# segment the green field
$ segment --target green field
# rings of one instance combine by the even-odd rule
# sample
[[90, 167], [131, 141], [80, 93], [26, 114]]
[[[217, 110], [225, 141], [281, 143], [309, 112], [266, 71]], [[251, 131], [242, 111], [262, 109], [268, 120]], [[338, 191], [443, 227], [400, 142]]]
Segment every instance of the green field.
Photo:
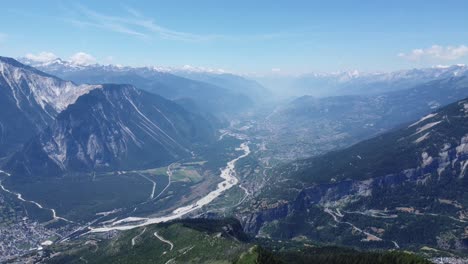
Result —
[[204, 179], [200, 173], [201, 170], [199, 164], [193, 163], [185, 163], [174, 167], [172, 176], [171, 180], [173, 181], [190, 182], [194, 184], [200, 182]]

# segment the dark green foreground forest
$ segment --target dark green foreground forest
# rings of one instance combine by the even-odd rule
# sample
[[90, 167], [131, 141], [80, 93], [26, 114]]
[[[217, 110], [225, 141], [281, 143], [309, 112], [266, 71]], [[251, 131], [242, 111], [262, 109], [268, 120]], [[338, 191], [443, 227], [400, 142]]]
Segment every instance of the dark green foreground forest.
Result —
[[[244, 233], [239, 222], [234, 219], [213, 220], [203, 219], [188, 219], [137, 228], [115, 234], [109, 239], [109, 234], [88, 234], [77, 240], [48, 247], [39, 255], [29, 256], [29, 260], [47, 263], [228, 263], [245, 264], [256, 263], [260, 264], [313, 263], [339, 264], [343, 263], [376, 264], [394, 263], [405, 264], [432, 263], [414, 254], [399, 251], [385, 252], [366, 252], [348, 248], [315, 245], [295, 242], [285, 242], [251, 238]], [[160, 240], [155, 234], [162, 237], [165, 241]]]

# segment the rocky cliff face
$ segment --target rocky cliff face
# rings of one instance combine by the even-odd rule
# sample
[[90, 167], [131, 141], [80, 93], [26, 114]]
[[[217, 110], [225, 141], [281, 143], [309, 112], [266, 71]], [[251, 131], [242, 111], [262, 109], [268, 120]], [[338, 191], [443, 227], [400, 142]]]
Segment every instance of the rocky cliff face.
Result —
[[281, 219], [287, 217], [290, 212], [290, 205], [285, 202], [280, 202], [268, 206], [267, 208], [261, 208], [256, 212], [240, 216], [242, 224], [246, 233], [253, 234], [258, 234], [259, 231], [265, 223], [270, 222]]
[[206, 120], [185, 110], [178, 105], [159, 96], [139, 90], [129, 85], [103, 85], [102, 89], [95, 90], [79, 98], [75, 103], [59, 114], [54, 123], [38, 135], [26, 145], [23, 150], [14, 155], [6, 165], [7, 170], [20, 176], [34, 176], [38, 177], [42, 175], [55, 176], [65, 172], [84, 172], [134, 169], [161, 165], [183, 157], [190, 156], [197, 144], [203, 144], [209, 142], [214, 136], [214, 131]]
[[11, 152], [17, 148], [36, 133], [52, 123], [55, 117], [69, 105], [75, 102], [78, 97], [96, 88], [101, 87], [98, 85], [77, 85], [71, 82], [65, 81], [37, 70], [31, 67], [24, 65], [13, 59], [4, 57], [0, 57], [0, 158]]

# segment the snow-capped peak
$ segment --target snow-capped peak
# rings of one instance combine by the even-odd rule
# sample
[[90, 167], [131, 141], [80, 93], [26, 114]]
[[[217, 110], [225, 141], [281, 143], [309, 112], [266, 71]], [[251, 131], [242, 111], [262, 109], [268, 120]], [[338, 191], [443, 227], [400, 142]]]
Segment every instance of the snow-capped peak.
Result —
[[216, 69], [204, 67], [198, 67], [189, 65], [185, 65], [181, 68], [171, 68], [171, 71], [178, 72], [176, 71], [181, 71], [197, 73], [206, 73], [221, 74], [226, 73], [228, 72], [223, 69]]
[[405, 80], [430, 79], [457, 76], [465, 75], [468, 74], [468, 67], [463, 64], [457, 64], [453, 65], [437, 65], [427, 68], [418, 68], [406, 70], [401, 70], [390, 72], [360, 72], [356, 70], [325, 73], [311, 73], [303, 75], [303, 77], [312, 78], [324, 78], [340, 82], [357, 81], [361, 82], [388, 81]]
[[120, 64], [104, 64], [94, 63], [94, 58], [86, 56], [88, 54], [77, 54], [68, 60], [66, 60], [52, 56], [27, 55], [27, 56], [18, 58], [18, 60], [30, 66], [38, 68], [45, 71], [53, 71], [57, 70], [66, 71], [72, 71], [86, 69], [90, 68], [117, 71], [140, 70], [175, 74], [180, 73], [198, 73], [221, 74], [229, 73], [228, 71], [219, 68], [199, 67], [189, 65], [185, 65], [181, 67], [174, 67], [156, 66], [156, 65], [136, 67], [128, 66], [124, 66]]
[[[27, 67], [21, 67], [21, 63], [13, 64], [14, 60], [8, 60], [2, 59], [0, 62], [0, 76], [5, 80], [12, 91], [12, 94], [19, 109], [25, 100], [29, 101], [31, 97], [23, 95], [30, 93], [32, 94], [35, 101], [44, 111], [49, 112], [50, 107], [58, 113], [64, 110], [69, 105], [75, 102], [78, 97], [96, 88], [102, 87], [98, 85], [77, 85], [69, 81], [64, 81], [60, 79], [43, 73], [34, 69]], [[26, 86], [30, 91], [24, 91]], [[55, 59], [54, 61], [60, 62]]]

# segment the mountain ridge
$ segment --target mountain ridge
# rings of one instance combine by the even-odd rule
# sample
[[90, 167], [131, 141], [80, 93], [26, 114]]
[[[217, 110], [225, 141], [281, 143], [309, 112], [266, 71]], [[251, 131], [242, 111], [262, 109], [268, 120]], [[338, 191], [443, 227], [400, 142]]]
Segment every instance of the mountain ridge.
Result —
[[89, 83], [93, 84], [104, 83], [126, 83], [131, 84], [140, 89], [146, 90], [155, 93], [172, 100], [179, 100], [187, 98], [193, 100], [206, 113], [217, 113], [219, 118], [223, 118], [225, 114], [234, 114], [253, 105], [254, 101], [260, 98], [259, 93], [267, 91], [262, 86], [254, 81], [248, 80], [241, 77], [222, 72], [212, 71], [189, 70], [192, 68], [176, 69], [149, 66], [143, 67], [133, 67], [129, 66], [92, 64], [86, 65], [79, 65], [59, 59], [56, 59], [50, 62], [41, 62], [39, 63], [29, 60], [23, 58], [22, 61], [35, 66], [42, 70], [63, 78], [71, 80], [77, 83]]
[[70, 104], [75, 102], [78, 97], [92, 90], [101, 87], [98, 85], [77, 85], [70, 81], [66, 81], [23, 64], [11, 58], [4, 57], [0, 57], [0, 147], [0, 157], [8, 155], [36, 133], [40, 131], [50, 124], [56, 116]]
[[129, 85], [104, 84], [102, 89], [94, 90], [78, 99], [76, 103], [71, 105], [59, 115], [54, 123], [29, 142], [23, 150], [14, 155], [6, 165], [7, 170], [16, 171], [20, 174], [31, 175], [56, 174], [67, 171], [94, 171], [138, 168], [146, 166], [165, 163], [189, 155], [193, 144], [210, 141], [214, 133], [209, 123], [202, 118], [188, 112], [178, 105], [161, 97], [135, 88]]

